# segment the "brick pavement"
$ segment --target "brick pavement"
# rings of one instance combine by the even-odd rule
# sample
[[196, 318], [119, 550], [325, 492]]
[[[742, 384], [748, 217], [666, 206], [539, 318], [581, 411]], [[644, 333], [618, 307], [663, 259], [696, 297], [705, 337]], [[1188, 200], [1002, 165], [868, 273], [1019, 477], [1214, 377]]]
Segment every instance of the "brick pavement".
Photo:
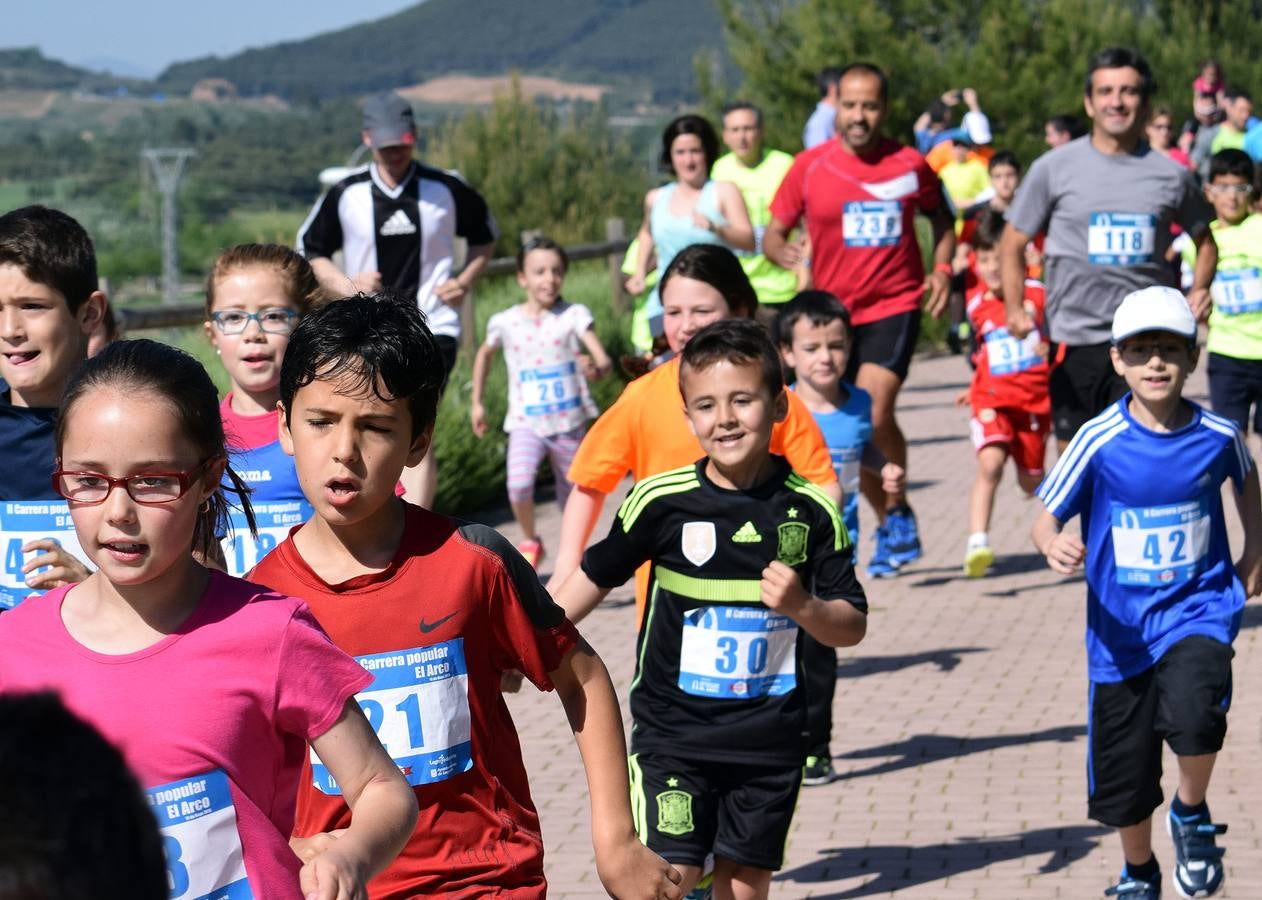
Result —
[[[971, 582], [959, 574], [964, 538], [964, 499], [974, 471], [965, 411], [952, 406], [953, 397], [967, 382], [967, 366], [960, 357], [918, 359], [902, 398], [900, 417], [910, 441], [910, 474], [926, 555], [897, 580], [865, 581], [872, 609], [867, 639], [858, 647], [840, 651], [833, 751], [840, 781], [802, 791], [784, 866], [773, 883], [772, 897], [1043, 898], [1097, 898], [1121, 868], [1116, 838], [1087, 819], [1085, 809], [1085, 730], [1084, 585], [1048, 571], [1026, 538], [1036, 505], [1024, 499], [1009, 472], [999, 494], [991, 537], [1000, 559], [994, 576]], [[553, 898], [604, 897], [595, 873], [581, 764], [557, 699], [528, 689], [510, 699], [542, 819]], [[1262, 801], [1262, 689], [1262, 603], [1253, 601], [1236, 645], [1234, 701], [1227, 744], [1218, 762], [1210, 799], [1217, 820], [1229, 823], [1226, 898], [1262, 898], [1262, 836], [1256, 804]], [[584, 623], [583, 632], [606, 660], [623, 699], [631, 675], [634, 619], [629, 587], [623, 587]], [[559, 518], [551, 504], [541, 508], [541, 530], [553, 547]], [[1171, 885], [1172, 851], [1164, 834], [1157, 833], [1155, 847]], [[1174, 761], [1167, 750], [1165, 790], [1172, 794]], [[1191, 395], [1204, 395], [1203, 374], [1197, 373]], [[603, 533], [614, 508], [610, 502], [597, 532]], [[870, 554], [870, 537], [865, 537], [860, 556]]]

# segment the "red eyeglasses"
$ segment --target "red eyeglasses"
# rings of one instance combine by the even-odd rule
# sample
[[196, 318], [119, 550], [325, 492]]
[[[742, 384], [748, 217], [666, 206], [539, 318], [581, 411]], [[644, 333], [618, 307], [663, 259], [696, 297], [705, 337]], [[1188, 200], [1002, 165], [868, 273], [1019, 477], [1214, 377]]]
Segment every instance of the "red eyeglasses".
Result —
[[77, 471], [73, 472], [59, 469], [52, 474], [52, 486], [58, 495], [69, 501], [87, 505], [104, 503], [115, 486], [122, 486], [136, 503], [147, 505], [158, 505], [173, 502], [186, 494], [195, 481], [195, 476], [216, 458], [212, 457], [183, 472], [161, 472], [141, 473], [120, 478], [113, 478], [101, 473]]

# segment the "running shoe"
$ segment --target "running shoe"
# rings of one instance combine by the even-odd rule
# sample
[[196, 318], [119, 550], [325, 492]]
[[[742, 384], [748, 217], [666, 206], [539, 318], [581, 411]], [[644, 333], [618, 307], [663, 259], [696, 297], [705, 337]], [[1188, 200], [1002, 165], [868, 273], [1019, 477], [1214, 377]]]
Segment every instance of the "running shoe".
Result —
[[989, 568], [993, 565], [995, 557], [992, 549], [987, 544], [967, 549], [963, 565], [964, 574], [970, 578], [979, 578], [984, 576]]
[[712, 867], [709, 871], [705, 872], [694, 889], [684, 896], [683, 900], [713, 900], [714, 893], [713, 888], [714, 877]]
[[836, 774], [832, 766], [830, 757], [826, 755], [822, 756], [811, 755], [807, 756], [803, 771], [802, 785], [814, 786], [827, 784], [836, 779]]
[[879, 578], [886, 578], [898, 576], [898, 564], [894, 561], [890, 546], [890, 536], [888, 526], [881, 526], [876, 529], [875, 538], [876, 546], [867, 568], [867, 573], [870, 577]]
[[537, 569], [539, 564], [545, 556], [545, 551], [541, 540], [537, 538], [533, 538], [522, 542], [517, 545], [517, 550], [522, 556], [533, 568]]
[[1171, 812], [1167, 817], [1167, 830], [1172, 840], [1176, 856], [1173, 880], [1178, 893], [1184, 898], [1199, 898], [1212, 896], [1220, 890], [1225, 880], [1225, 874], [1221, 861], [1225, 850], [1216, 846], [1216, 836], [1227, 832], [1227, 825], [1210, 823], [1208, 813], [1188, 820], [1182, 819]]
[[900, 566], [917, 560], [923, 555], [915, 516], [910, 507], [904, 506], [897, 510], [892, 510], [888, 513], [885, 527], [888, 534], [890, 556], [895, 565]]
[[1160, 900], [1161, 893], [1159, 877], [1155, 882], [1143, 881], [1132, 877], [1124, 870], [1118, 883], [1105, 891], [1104, 896], [1122, 898], [1122, 900]]

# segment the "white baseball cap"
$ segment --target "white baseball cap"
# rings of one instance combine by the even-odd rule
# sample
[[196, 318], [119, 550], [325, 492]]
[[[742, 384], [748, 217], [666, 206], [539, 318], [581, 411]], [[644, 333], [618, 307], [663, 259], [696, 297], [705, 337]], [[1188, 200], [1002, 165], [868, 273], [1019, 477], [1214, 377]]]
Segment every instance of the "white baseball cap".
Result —
[[1115, 313], [1112, 326], [1112, 341], [1116, 344], [1133, 335], [1149, 331], [1161, 331], [1173, 333], [1192, 340], [1197, 336], [1197, 321], [1184, 295], [1176, 289], [1164, 286], [1150, 286], [1130, 293], [1124, 298]]

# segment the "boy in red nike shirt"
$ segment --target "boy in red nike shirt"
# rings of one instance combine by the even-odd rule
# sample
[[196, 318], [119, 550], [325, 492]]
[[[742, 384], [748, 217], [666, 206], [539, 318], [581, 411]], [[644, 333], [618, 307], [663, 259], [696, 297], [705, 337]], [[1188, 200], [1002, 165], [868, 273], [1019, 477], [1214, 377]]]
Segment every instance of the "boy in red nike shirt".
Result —
[[1009, 455], [1016, 465], [1018, 483], [1027, 494], [1033, 494], [1042, 480], [1047, 438], [1050, 431], [1048, 343], [1041, 333], [1044, 308], [1044, 290], [1040, 281], [1024, 281], [1024, 306], [1037, 326], [1021, 341], [1009, 336], [1001, 285], [998, 244], [1004, 225], [1004, 216], [990, 208], [979, 215], [973, 241], [980, 282], [966, 301], [967, 314], [978, 345], [974, 355], [975, 371], [970, 389], [959, 398], [961, 403], [967, 399], [972, 409], [970, 429], [978, 460], [977, 472], [969, 498], [969, 533], [963, 570], [968, 577], [982, 577], [995, 560], [989, 544], [988, 531], [996, 491]]
[[[402, 900], [419, 896], [543, 898], [546, 894], [539, 818], [532, 802], [516, 731], [499, 689], [503, 671], [519, 670], [541, 690], [556, 689], [575, 733], [589, 783], [597, 872], [608, 892], [619, 897], [679, 899], [678, 872], [638, 842], [631, 815], [625, 744], [617, 700], [605, 666], [543, 589], [529, 564], [494, 529], [441, 516], [401, 500], [394, 490], [404, 465], [418, 465], [429, 447], [445, 372], [440, 351], [415, 304], [386, 295], [360, 295], [332, 302], [303, 320], [291, 336], [281, 371], [281, 445], [293, 458], [303, 492], [314, 509], [312, 520], [297, 528], [251, 572], [251, 580], [274, 588], [284, 585], [305, 600], [332, 640], [374, 675], [374, 682], [355, 696], [379, 738], [414, 790], [421, 813], [415, 830], [397, 860], [368, 885], [370, 900]], [[300, 782], [293, 846], [301, 858], [337, 840], [350, 815], [338, 785], [313, 751]]]

